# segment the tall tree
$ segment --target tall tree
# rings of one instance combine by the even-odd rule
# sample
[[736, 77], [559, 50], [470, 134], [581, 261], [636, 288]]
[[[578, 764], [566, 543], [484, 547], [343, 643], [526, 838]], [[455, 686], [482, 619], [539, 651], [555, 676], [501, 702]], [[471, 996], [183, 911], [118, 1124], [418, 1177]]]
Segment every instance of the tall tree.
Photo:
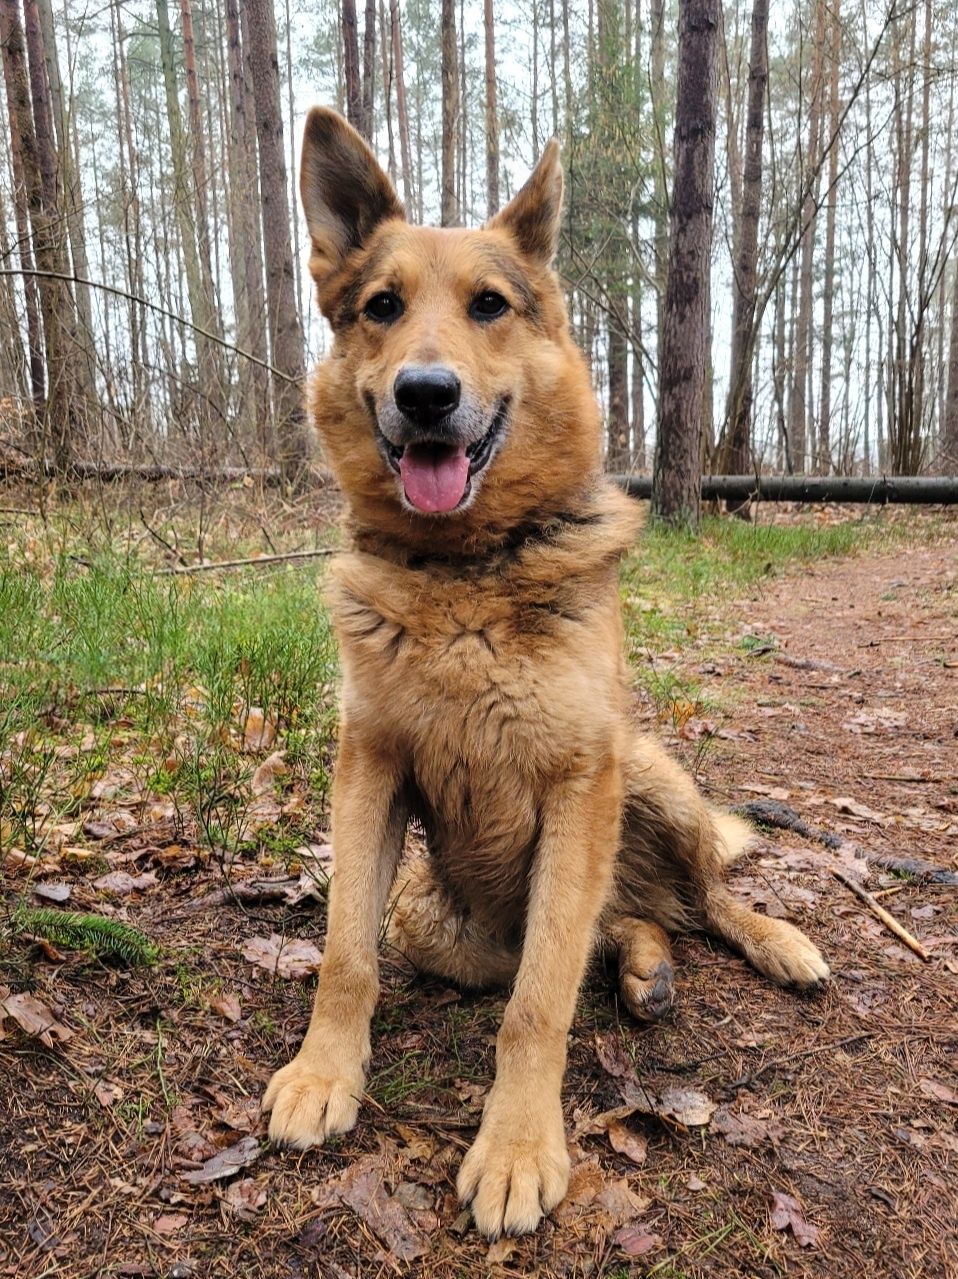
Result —
[[668, 524], [698, 526], [700, 506], [700, 460], [704, 390], [708, 361], [709, 314], [708, 310], [713, 210], [714, 166], [720, 0], [679, 0], [678, 62], [673, 154], [674, 173], [670, 217], [670, 241], [662, 349], [659, 370], [658, 427], [653, 478], [652, 516]]
[[363, 104], [363, 96], [360, 66], [357, 16], [355, 0], [342, 0], [341, 13], [343, 44], [343, 62], [345, 81], [346, 112], [348, 121], [362, 133], [365, 127]]
[[499, 145], [496, 90], [495, 42], [493, 0], [484, 0], [485, 98], [486, 185], [487, 193], [487, 212], [490, 217], [498, 211], [500, 199], [499, 188]]
[[360, 131], [367, 140], [372, 142], [374, 127], [375, 68], [376, 0], [366, 0], [364, 22], [362, 101], [362, 126]]
[[36, 269], [46, 357], [46, 395], [42, 425], [42, 443], [50, 448], [53, 463], [61, 473], [68, 471], [77, 443], [85, 437], [87, 412], [93, 407], [85, 401], [79, 362], [80, 353], [73, 296], [66, 278], [64, 251], [64, 218], [57, 201], [56, 176], [58, 165], [52, 138], [52, 121], [37, 10], [29, 11], [34, 47], [29, 72], [18, 0], [0, 0], [0, 34], [9, 123], [13, 142], [20, 154]]
[[285, 166], [276, 36], [272, 0], [245, 0], [260, 168], [260, 184], [271, 354], [278, 376], [275, 381], [274, 400], [282, 470], [289, 483], [297, 481], [309, 454], [301, 386], [305, 374], [303, 339], [296, 305]]
[[441, 70], [442, 92], [441, 133], [441, 226], [455, 226], [459, 220], [459, 209], [456, 196], [456, 158], [459, 123], [459, 92], [455, 19], [455, 0], [441, 0]]
[[839, 75], [841, 52], [841, 31], [840, 0], [833, 0], [829, 18], [829, 37], [828, 52], [830, 68], [829, 115], [828, 131], [829, 143], [829, 155], [826, 200], [826, 222], [824, 267], [825, 287], [822, 340], [821, 389], [819, 419], [817, 468], [822, 473], [827, 475], [832, 463], [831, 410], [834, 297], [836, 292], [835, 263], [838, 184], [839, 180], [838, 158], [839, 147], [838, 136], [840, 116]]
[[947, 392], [942, 429], [940, 468], [944, 473], [958, 474], [958, 257], [953, 266], [949, 355], [947, 375]]
[[399, 0], [389, 0], [391, 33], [393, 50], [393, 63], [396, 86], [397, 124], [400, 141], [400, 157], [402, 173], [402, 187], [404, 204], [408, 214], [413, 214], [413, 166], [408, 114], [406, 102], [405, 76]]
[[789, 435], [794, 466], [801, 472], [806, 470], [808, 447], [808, 388], [812, 359], [811, 351], [813, 307], [815, 234], [820, 163], [824, 47], [826, 23], [826, 0], [815, 0], [815, 29], [808, 97], [810, 101], [807, 145], [802, 175], [805, 192], [802, 213], [801, 260], [799, 282], [799, 297], [789, 402]]
[[759, 224], [762, 200], [764, 123], [768, 76], [767, 44], [769, 0], [754, 0], [752, 11], [744, 161], [740, 207], [736, 210], [733, 249], [734, 268], [733, 283], [732, 346], [725, 443], [721, 455], [720, 470], [730, 474], [743, 474], [751, 469], [751, 422], [753, 395], [753, 369], [757, 328], [755, 321]]

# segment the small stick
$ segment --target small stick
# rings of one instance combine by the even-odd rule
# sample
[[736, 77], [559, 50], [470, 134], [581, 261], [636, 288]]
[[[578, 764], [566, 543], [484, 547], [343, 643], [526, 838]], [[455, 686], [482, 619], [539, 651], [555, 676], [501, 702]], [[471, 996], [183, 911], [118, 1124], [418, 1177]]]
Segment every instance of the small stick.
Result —
[[31, 869], [37, 865], [39, 859], [17, 849], [10, 849], [0, 854], [0, 862], [6, 868], [11, 869], [20, 868]]
[[181, 575], [247, 566], [260, 566], [285, 561], [326, 556], [337, 553], [337, 548], [324, 548], [315, 550], [297, 551], [280, 554], [215, 562], [209, 562], [166, 568], [157, 569], [154, 575]]
[[862, 901], [879, 920], [910, 949], [925, 962], [930, 962], [931, 957], [921, 944], [899, 921], [880, 905], [872, 895], [837, 868], [833, 867], [832, 874]]

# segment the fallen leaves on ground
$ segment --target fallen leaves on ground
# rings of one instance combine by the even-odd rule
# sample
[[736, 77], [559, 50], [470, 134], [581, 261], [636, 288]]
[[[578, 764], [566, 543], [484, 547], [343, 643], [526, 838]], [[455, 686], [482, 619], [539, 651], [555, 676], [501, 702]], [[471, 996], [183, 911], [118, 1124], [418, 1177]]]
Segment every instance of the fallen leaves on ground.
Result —
[[806, 1221], [802, 1207], [795, 1198], [783, 1192], [774, 1192], [770, 1219], [772, 1227], [779, 1231], [791, 1230], [793, 1235], [800, 1247], [816, 1248], [818, 1244], [819, 1229]]
[[255, 1220], [258, 1212], [266, 1203], [267, 1193], [265, 1186], [253, 1178], [245, 1178], [230, 1185], [225, 1191], [223, 1197], [240, 1219], [248, 1221]]
[[781, 1124], [774, 1120], [765, 1120], [744, 1111], [734, 1112], [727, 1106], [722, 1106], [715, 1113], [711, 1122], [711, 1130], [720, 1133], [729, 1145], [753, 1148], [766, 1141], [776, 1143], [784, 1133]]
[[257, 1160], [263, 1152], [260, 1141], [255, 1136], [248, 1136], [231, 1146], [219, 1151], [205, 1162], [201, 1168], [181, 1174], [184, 1179], [194, 1185], [199, 1185], [228, 1178]]
[[643, 1226], [637, 1224], [622, 1227], [613, 1235], [613, 1240], [628, 1256], [643, 1256], [662, 1247], [664, 1242], [660, 1235], [648, 1232]]
[[644, 1138], [632, 1130], [624, 1123], [618, 1120], [614, 1120], [609, 1123], [607, 1130], [609, 1141], [613, 1149], [629, 1158], [633, 1163], [640, 1165], [645, 1162], [647, 1155], [647, 1143]]
[[0, 990], [0, 1034], [2, 1034], [2, 1022], [7, 1017], [11, 1017], [28, 1036], [39, 1039], [42, 1043], [51, 1048], [58, 1042], [64, 1042], [72, 1038], [74, 1032], [57, 1020], [53, 1013], [42, 1001], [27, 993], [13, 994]]
[[[313, 1192], [314, 1202], [322, 1208], [329, 1209], [339, 1204], [348, 1208], [364, 1221], [371, 1231], [399, 1261], [411, 1261], [424, 1254], [429, 1248], [428, 1239], [419, 1225], [415, 1224], [398, 1196], [390, 1193], [386, 1187], [383, 1156], [369, 1155], [357, 1160], [343, 1171], [337, 1179], [327, 1182]], [[437, 1228], [440, 1221], [436, 1215], [435, 1221]]]
[[269, 938], [254, 937], [245, 942], [241, 948], [244, 958], [271, 973], [281, 977], [300, 980], [318, 971], [321, 965], [322, 954], [313, 943], [300, 939], [289, 939], [274, 933]]

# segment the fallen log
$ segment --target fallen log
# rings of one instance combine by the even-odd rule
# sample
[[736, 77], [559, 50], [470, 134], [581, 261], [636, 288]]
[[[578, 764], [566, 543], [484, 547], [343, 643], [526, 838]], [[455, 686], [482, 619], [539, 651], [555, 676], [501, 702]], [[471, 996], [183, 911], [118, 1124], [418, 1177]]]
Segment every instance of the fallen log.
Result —
[[[847, 476], [761, 475], [718, 476], [714, 475], [701, 478], [701, 495], [704, 500], [794, 502], [819, 502], [886, 504], [958, 504], [958, 476], [933, 477], [913, 476], [851, 477]], [[647, 499], [652, 495], [652, 478], [645, 476], [615, 476], [616, 481], [633, 497]]]

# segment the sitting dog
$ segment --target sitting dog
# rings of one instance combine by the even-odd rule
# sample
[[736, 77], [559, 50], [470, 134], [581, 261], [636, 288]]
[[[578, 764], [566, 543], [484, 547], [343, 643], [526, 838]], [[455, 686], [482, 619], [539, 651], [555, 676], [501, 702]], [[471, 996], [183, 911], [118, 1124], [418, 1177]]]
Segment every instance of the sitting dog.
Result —
[[[812, 988], [829, 973], [816, 947], [790, 923], [758, 915], [734, 899], [723, 883], [724, 868], [749, 839], [747, 826], [707, 805], [682, 769], [632, 726], [617, 586], [618, 560], [637, 534], [636, 506], [601, 474], [599, 415], [585, 362], [570, 337], [565, 304], [553, 266], [561, 213], [562, 179], [557, 146], [550, 143], [527, 183], [506, 208], [480, 230], [413, 228], [368, 146], [336, 113], [314, 108], [306, 122], [300, 184], [311, 240], [310, 271], [336, 341], [310, 382], [310, 411], [348, 504], [348, 548], [334, 563], [331, 605], [343, 660], [342, 725], [331, 807], [335, 853], [325, 954], [311, 1022], [297, 1057], [273, 1076], [264, 1098], [272, 1139], [305, 1149], [355, 1125], [370, 1051], [370, 1022], [378, 994], [377, 943], [390, 896], [390, 940], [420, 968], [467, 985], [512, 987], [498, 1037], [496, 1073], [477, 1136], [460, 1169], [457, 1189], [486, 1237], [531, 1231], [566, 1192], [570, 1168], [560, 1107], [567, 1038], [586, 964], [597, 944], [617, 953], [621, 998], [637, 1018], [658, 1017], [673, 1000], [668, 932], [696, 927], [720, 937], [776, 982]], [[409, 821], [423, 829], [427, 854], [401, 861]]]

